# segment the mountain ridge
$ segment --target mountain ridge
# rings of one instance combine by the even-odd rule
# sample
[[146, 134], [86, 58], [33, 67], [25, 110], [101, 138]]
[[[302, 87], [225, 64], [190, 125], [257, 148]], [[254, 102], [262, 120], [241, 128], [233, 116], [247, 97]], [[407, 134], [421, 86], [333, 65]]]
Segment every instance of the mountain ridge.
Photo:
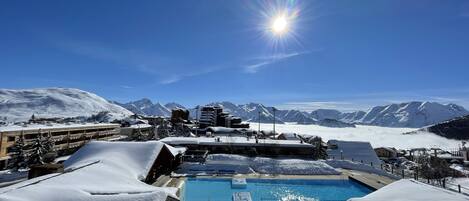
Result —
[[[335, 127], [352, 127], [358, 124], [391, 127], [404, 127], [419, 128], [432, 125], [469, 114], [464, 107], [454, 104], [441, 104], [436, 102], [418, 101], [391, 104], [373, 107], [366, 111], [344, 112], [328, 109], [320, 109], [310, 112], [295, 110], [284, 110], [258, 103], [235, 104], [228, 101], [222, 101], [206, 104], [220, 106], [233, 115], [241, 117], [245, 121], [267, 123], [271, 123], [275, 120], [279, 124], [290, 122], [301, 124], [311, 124]], [[174, 102], [163, 104], [159, 102], [153, 102], [147, 98], [125, 103], [120, 103], [113, 101], [109, 101], [95, 94], [78, 89], [70, 88], [40, 88], [36, 89], [22, 89], [18, 90], [0, 89], [0, 121], [24, 121], [29, 119], [33, 114], [38, 117], [65, 117], [90, 116], [102, 112], [108, 112], [112, 117], [121, 118], [135, 114], [139, 114], [159, 116], [170, 116], [173, 108], [187, 108], [182, 105]], [[188, 108], [193, 118], [196, 117], [194, 108]]]
[[[469, 114], [469, 112], [461, 106], [454, 104], [441, 104], [436, 102], [420, 101], [411, 101], [413, 102], [398, 103], [372, 107], [368, 111], [342, 112], [331, 109], [320, 109], [308, 112], [297, 110], [282, 110], [276, 109], [276, 113], [275, 117], [276, 123], [294, 122], [300, 124], [307, 124], [326, 125], [331, 124], [332, 128], [340, 125], [340, 127], [352, 127], [356, 124], [372, 125], [390, 127], [403, 127], [418, 128], [438, 123], [447, 120]], [[267, 106], [263, 104], [257, 103], [235, 104], [227, 101], [207, 103], [207, 105], [223, 107], [227, 112], [240, 117], [245, 121], [254, 122], [259, 122], [259, 115], [261, 123], [272, 123], [274, 119], [273, 111], [275, 107]], [[193, 108], [186, 108], [180, 104], [176, 104], [180, 107], [184, 107], [184, 109], [189, 109], [191, 115], [195, 118], [194, 114], [196, 110]], [[147, 115], [165, 116], [167, 113], [156, 113]], [[126, 107], [124, 103], [120, 105]]]

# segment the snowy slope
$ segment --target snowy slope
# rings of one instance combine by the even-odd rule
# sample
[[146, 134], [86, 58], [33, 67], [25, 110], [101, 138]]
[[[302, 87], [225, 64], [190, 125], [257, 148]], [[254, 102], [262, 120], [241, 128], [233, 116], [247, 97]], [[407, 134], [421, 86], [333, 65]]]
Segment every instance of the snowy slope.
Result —
[[431, 132], [444, 137], [451, 139], [464, 140], [468, 140], [469, 138], [469, 115], [465, 116], [446, 121], [430, 126], [422, 128], [421, 130]]
[[131, 112], [119, 106], [109, 102], [103, 98], [95, 94], [77, 89], [69, 88], [44, 88], [40, 89], [34, 89], [16, 90], [0, 89], [0, 118], [7, 118], [7, 121], [27, 121], [33, 114], [37, 117], [65, 117], [88, 116], [104, 111], [108, 111], [112, 118], [123, 118], [132, 114]]

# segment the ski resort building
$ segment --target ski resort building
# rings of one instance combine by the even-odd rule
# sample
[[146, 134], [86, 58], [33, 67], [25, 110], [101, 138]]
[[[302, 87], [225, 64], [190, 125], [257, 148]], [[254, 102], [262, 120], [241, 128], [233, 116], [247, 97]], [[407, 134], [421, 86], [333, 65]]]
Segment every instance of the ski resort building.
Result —
[[239, 128], [249, 128], [249, 124], [245, 123], [242, 123], [242, 119], [240, 117], [236, 117], [226, 112], [224, 112], [222, 107], [216, 106], [205, 106], [201, 108], [201, 115], [199, 120], [200, 128], [213, 127], [218, 127]]
[[69, 154], [81, 147], [87, 142], [91, 140], [100, 140], [107, 141], [119, 138], [120, 126], [119, 124], [115, 124], [101, 123], [97, 124], [91, 123], [85, 124], [27, 124], [23, 126], [16, 126], [18, 125], [10, 126], [0, 127], [0, 169], [5, 169], [8, 163], [12, 150], [11, 150], [18, 138], [22, 138], [25, 145], [33, 143], [40, 135], [43, 137], [50, 137], [50, 140], [54, 143], [53, 150], [55, 151], [60, 155]]
[[137, 138], [142, 137], [145, 139], [149, 139], [155, 135], [155, 127], [151, 125], [147, 124], [136, 124], [126, 127], [121, 127], [120, 130], [120, 135], [125, 136], [126, 136], [131, 139], [139, 139]]

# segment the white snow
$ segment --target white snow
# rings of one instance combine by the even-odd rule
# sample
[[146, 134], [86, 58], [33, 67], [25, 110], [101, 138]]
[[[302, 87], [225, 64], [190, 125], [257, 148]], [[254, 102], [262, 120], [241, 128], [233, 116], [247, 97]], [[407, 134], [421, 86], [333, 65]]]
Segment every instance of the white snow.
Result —
[[461, 192], [465, 193], [469, 195], [469, 178], [467, 177], [462, 177], [460, 178], [449, 178], [449, 179], [446, 186], [449, 188], [454, 189], [452, 190], [458, 191], [458, 186], [456, 185], [460, 185], [461, 187]]
[[130, 128], [135, 128], [136, 129], [141, 128], [141, 129], [145, 128], [149, 128], [154, 127], [152, 125], [148, 124], [133, 124], [135, 125], [130, 125]]
[[65, 169], [65, 173], [50, 174], [0, 189], [0, 200], [23, 201], [23, 200], [46, 201], [59, 201], [68, 200], [83, 201], [87, 200], [98, 201], [102, 200], [109, 201], [140, 200], [144, 201], [157, 200], [165, 200], [168, 195], [174, 196], [175, 189], [167, 188], [160, 188], [149, 185], [142, 182], [162, 148], [168, 145], [158, 142], [109, 142], [93, 141], [86, 145], [74, 154], [64, 163]]
[[461, 194], [437, 187], [426, 184], [413, 180], [405, 179], [401, 179], [382, 188], [376, 191], [361, 198], [353, 198], [348, 201], [428, 201], [432, 200], [439, 201], [468, 201], [469, 197]]
[[381, 161], [374, 150], [371, 146], [369, 142], [350, 141], [330, 140], [329, 139], [328, 144], [335, 145], [338, 147], [335, 149], [328, 149], [327, 152], [329, 158], [342, 159], [358, 161], [368, 164], [372, 163], [379, 166], [382, 162]]
[[296, 175], [337, 175], [341, 173], [325, 163], [321, 161], [294, 159], [281, 159], [262, 157], [248, 157], [239, 155], [223, 154], [213, 154], [208, 156], [205, 164], [191, 163], [184, 163], [177, 172], [181, 174], [185, 173], [190, 174], [210, 174], [224, 172], [228, 172], [234, 174], [247, 174], [256, 172], [262, 174], [273, 174]]
[[364, 116], [359, 119], [355, 119], [354, 122], [381, 126], [400, 127], [410, 127], [417, 128], [430, 125], [454, 118], [469, 114], [469, 112], [462, 107], [454, 104], [446, 104], [446, 105], [434, 102], [414, 102], [395, 104], [374, 107], [368, 111]]
[[364, 164], [359, 162], [347, 160], [336, 160], [338, 159], [330, 160], [331, 159], [323, 161], [325, 162], [325, 163], [334, 168], [343, 169], [354, 170], [371, 173], [388, 177], [398, 179], [398, 177], [390, 174], [382, 170], [381, 170], [379, 165], [374, 165], [372, 166], [368, 164]]
[[66, 129], [76, 128], [80, 128], [93, 126], [93, 127], [97, 126], [101, 126], [105, 127], [112, 126], [117, 128], [121, 126], [119, 124], [105, 123], [83, 123], [63, 124], [52, 123], [47, 125], [43, 124], [26, 124], [26, 126], [13, 125], [1, 126], [0, 127], [0, 132], [15, 131], [21, 131], [21, 130], [25, 131], [29, 130], [48, 129], [63, 129], [68, 128]]
[[[256, 140], [252, 138], [240, 137], [221, 136], [216, 138], [210, 137], [167, 137], [158, 141], [169, 144], [173, 146], [190, 144], [213, 145], [237, 145], [244, 146], [249, 145], [253, 146], [274, 145], [288, 146], [301, 147], [313, 147], [313, 145], [305, 143], [300, 143], [300, 141], [284, 140], [261, 139], [260, 138], [256, 144]], [[216, 140], [219, 139], [219, 141]]]
[[[403, 135], [403, 133], [413, 131], [416, 129], [408, 128], [395, 128], [372, 126], [365, 126], [359, 125], [355, 128], [333, 128], [314, 125], [284, 124], [276, 124], [276, 132], [290, 132], [297, 133], [301, 135], [313, 135], [322, 137], [324, 142], [332, 139], [350, 141], [369, 141], [373, 147], [394, 147], [400, 149], [416, 148], [421, 147], [431, 148], [436, 147], [444, 149], [447, 148], [456, 148], [460, 146], [461, 142], [456, 140], [447, 139], [429, 132], [418, 131], [414, 134]], [[261, 124], [261, 130], [272, 130], [272, 124]], [[251, 128], [257, 128], [259, 124], [255, 123], [251, 123]]]
[[113, 118], [123, 118], [132, 115], [131, 112], [117, 105], [111, 103], [95, 94], [77, 89], [69, 88], [42, 88], [38, 89], [12, 90], [4, 89], [0, 89], [0, 119], [6, 117], [8, 121], [27, 121], [33, 114], [37, 117], [66, 117], [89, 116], [96, 114], [103, 111], [108, 111], [112, 119]]

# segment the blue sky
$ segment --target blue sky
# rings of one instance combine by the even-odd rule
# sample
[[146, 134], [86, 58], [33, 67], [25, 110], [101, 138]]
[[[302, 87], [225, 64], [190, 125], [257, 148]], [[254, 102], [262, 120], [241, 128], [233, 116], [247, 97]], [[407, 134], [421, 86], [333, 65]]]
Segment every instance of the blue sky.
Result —
[[[246, 1], [199, 0], [175, 1], [0, 1], [0, 88], [74, 87], [93, 92], [108, 99], [123, 102], [146, 97], [163, 103], [173, 101], [190, 106], [215, 101], [228, 100], [236, 103], [259, 102], [284, 108], [294, 108], [308, 110], [320, 107], [345, 110], [364, 109], [374, 105], [413, 100], [422, 100], [457, 103], [469, 108], [469, 1], [398, 1], [371, 0], [355, 1]], [[288, 32], [279, 37], [266, 28], [279, 9], [297, 13], [290, 21]]]

